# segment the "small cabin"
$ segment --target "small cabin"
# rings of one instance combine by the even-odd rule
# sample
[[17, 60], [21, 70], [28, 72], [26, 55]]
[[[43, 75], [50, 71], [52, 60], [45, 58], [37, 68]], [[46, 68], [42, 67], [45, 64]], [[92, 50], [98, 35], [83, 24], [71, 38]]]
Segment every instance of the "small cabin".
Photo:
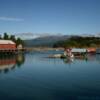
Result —
[[17, 47], [18, 50], [22, 50], [23, 48], [22, 44], [19, 44]]

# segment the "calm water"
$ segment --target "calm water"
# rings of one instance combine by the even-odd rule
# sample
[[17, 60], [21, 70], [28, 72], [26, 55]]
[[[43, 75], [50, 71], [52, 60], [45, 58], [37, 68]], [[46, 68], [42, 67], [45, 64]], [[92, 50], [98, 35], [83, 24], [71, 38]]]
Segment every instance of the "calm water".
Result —
[[31, 53], [25, 54], [20, 54], [16, 56], [4, 57], [0, 57], [0, 99], [2, 100], [6, 100], [10, 99], [11, 100], [100, 100], [100, 55], [88, 55], [87, 58], [79, 57], [81, 58], [73, 59], [68, 59], [70, 60], [64, 59], [54, 59], [46, 58], [49, 54], [56, 53], [54, 52], [35, 52]]

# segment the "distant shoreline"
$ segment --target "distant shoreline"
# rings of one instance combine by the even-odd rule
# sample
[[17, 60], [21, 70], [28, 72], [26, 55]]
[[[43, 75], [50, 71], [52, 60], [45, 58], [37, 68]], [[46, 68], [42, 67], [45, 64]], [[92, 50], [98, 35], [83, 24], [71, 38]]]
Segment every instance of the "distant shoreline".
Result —
[[[55, 47], [57, 48], [49, 47], [25, 47], [26, 51], [48, 51], [53, 50], [57, 51], [64, 50], [64, 48], [62, 47]], [[94, 49], [100, 48], [100, 47], [82, 47], [81, 48], [82, 49], [86, 48], [84, 49], [92, 48], [96, 48]], [[69, 48], [79, 48], [81, 47], [71, 47]]]
[[44, 51], [55, 50], [55, 51], [64, 50], [61, 46], [61, 49], [59, 46], [59, 48], [47, 47], [25, 47], [26, 51]]

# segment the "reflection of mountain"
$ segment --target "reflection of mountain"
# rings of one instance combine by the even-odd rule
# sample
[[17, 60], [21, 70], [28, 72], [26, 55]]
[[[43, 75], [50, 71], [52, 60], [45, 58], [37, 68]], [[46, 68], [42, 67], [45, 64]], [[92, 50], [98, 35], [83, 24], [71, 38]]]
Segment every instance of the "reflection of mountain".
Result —
[[24, 63], [25, 59], [23, 54], [17, 54], [19, 55], [14, 55], [10, 56], [6, 55], [7, 56], [0, 56], [0, 72], [3, 71], [6, 73], [10, 70], [12, 70], [16, 68], [17, 67], [19, 67]]

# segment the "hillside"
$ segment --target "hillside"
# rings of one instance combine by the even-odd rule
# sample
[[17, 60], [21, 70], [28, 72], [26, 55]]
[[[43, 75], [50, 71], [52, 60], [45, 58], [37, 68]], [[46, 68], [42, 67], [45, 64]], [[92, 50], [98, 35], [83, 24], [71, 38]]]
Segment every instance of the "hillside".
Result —
[[52, 46], [55, 47], [76, 47], [80, 48], [87, 47], [100, 47], [100, 37], [85, 37], [77, 36], [73, 36], [67, 40], [57, 42]]
[[62, 35], [60, 36], [47, 36], [35, 38], [36, 39], [24, 40], [24, 42], [26, 47], [31, 47], [36, 46], [34, 47], [43, 46], [52, 47], [56, 42], [68, 39], [70, 37], [66, 35]]

